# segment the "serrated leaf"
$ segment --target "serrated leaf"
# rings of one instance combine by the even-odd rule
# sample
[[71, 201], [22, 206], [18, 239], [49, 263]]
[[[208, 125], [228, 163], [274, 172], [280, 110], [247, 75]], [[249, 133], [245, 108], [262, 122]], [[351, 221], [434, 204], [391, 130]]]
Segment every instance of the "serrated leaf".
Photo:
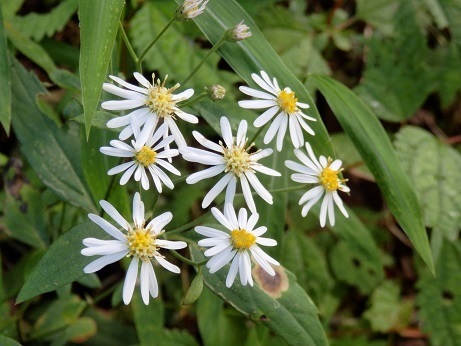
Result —
[[10, 70], [6, 36], [4, 26], [2, 11], [0, 6], [0, 122], [5, 130], [8, 136], [9, 135], [11, 119], [11, 104], [12, 100], [11, 89]]
[[461, 155], [455, 150], [424, 130], [413, 126], [406, 126], [397, 133], [395, 143], [396, 151], [403, 168], [411, 179], [418, 195], [426, 227], [432, 227], [434, 232], [441, 232], [449, 239], [453, 241], [457, 239], [461, 223], [461, 213], [459, 207], [461, 203], [461, 187], [459, 183], [461, 179]]
[[75, 281], [85, 275], [83, 268], [95, 259], [94, 256], [83, 256], [80, 252], [84, 247], [82, 243], [83, 239], [90, 237], [102, 239], [109, 239], [108, 234], [92, 222], [87, 222], [76, 226], [70, 230], [53, 243], [45, 254], [31, 272], [18, 295], [16, 303], [21, 303], [43, 293], [52, 291], [58, 288]]
[[35, 99], [38, 94], [47, 92], [39, 82], [35, 74], [28, 73], [19, 63], [15, 62], [11, 70], [13, 85], [13, 126], [21, 145], [21, 149], [34, 170], [45, 184], [61, 198], [88, 211], [96, 210], [84, 181], [81, 165], [79, 133], [78, 128], [72, 126], [59, 128], [45, 115], [38, 109]]
[[122, 9], [124, 5], [124, 0], [102, 0], [98, 1], [88, 0], [79, 0], [80, 38], [81, 43], [80, 47], [80, 62], [79, 66], [82, 89], [82, 99], [85, 117], [85, 126], [87, 139], [90, 132], [92, 120], [102, 92], [102, 86], [105, 79], [109, 63], [117, 32]]
[[65, 0], [58, 5], [49, 12], [44, 14], [40, 14], [35, 12], [32, 12], [24, 16], [18, 16], [11, 18], [12, 24], [13, 22], [16, 27], [21, 28], [21, 32], [26, 36], [36, 41], [42, 40], [45, 36], [50, 37], [55, 33], [62, 30], [72, 15], [76, 12], [78, 4], [78, 0]]
[[376, 288], [371, 296], [371, 307], [364, 313], [364, 317], [370, 321], [373, 331], [384, 333], [400, 331], [407, 327], [409, 325], [411, 316], [413, 312], [413, 300], [403, 300], [400, 294], [400, 289], [396, 283], [392, 281], [385, 281]]
[[429, 72], [431, 68], [426, 60], [429, 50], [426, 45], [426, 40], [417, 23], [414, 9], [411, 1], [400, 0], [399, 8], [394, 18], [396, 35], [384, 40], [378, 33], [370, 40], [366, 66], [361, 83], [355, 90], [374, 111], [376, 115], [385, 120], [398, 122], [410, 118], [420, 107], [433, 88], [434, 80]]
[[436, 275], [435, 277], [427, 273], [423, 274], [417, 285], [419, 292], [416, 301], [420, 309], [420, 316], [423, 323], [423, 330], [429, 333], [431, 337], [431, 344], [438, 346], [457, 346], [461, 345], [461, 292], [459, 286], [459, 282], [461, 282], [461, 251], [458, 244], [453, 244], [445, 240], [443, 244], [442, 250], [436, 262]]
[[[307, 294], [298, 284], [293, 274], [282, 267], [278, 267], [278, 280], [267, 281], [263, 284], [258, 282], [254, 270], [253, 275], [256, 281], [254, 286], [242, 286], [237, 278], [230, 289], [225, 286], [226, 277], [230, 266], [227, 265], [212, 275], [205, 269], [203, 273], [205, 283], [210, 290], [249, 318], [263, 323], [275, 333], [285, 339], [290, 345], [327, 345], [327, 340], [319, 320], [317, 309]], [[190, 246], [191, 255], [194, 261], [203, 261], [204, 257], [201, 251], [195, 246]], [[263, 273], [262, 268], [257, 273]]]
[[350, 89], [326, 76], [312, 76], [310, 80], [321, 91], [344, 130], [351, 139], [375, 178], [378, 185], [390, 210], [403, 229], [430, 270], [434, 271], [433, 261], [416, 194], [407, 176], [404, 172], [388, 138], [382, 126], [370, 110]]

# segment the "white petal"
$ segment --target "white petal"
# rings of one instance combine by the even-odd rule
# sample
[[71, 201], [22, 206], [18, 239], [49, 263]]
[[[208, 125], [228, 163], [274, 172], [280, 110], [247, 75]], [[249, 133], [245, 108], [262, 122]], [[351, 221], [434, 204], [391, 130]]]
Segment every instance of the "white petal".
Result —
[[262, 172], [261, 173], [273, 176], [281, 176], [281, 173], [278, 172], [272, 169], [259, 164], [255, 164], [257, 165], [251, 165], [251, 168], [258, 172]]
[[259, 109], [271, 107], [277, 105], [276, 101], [272, 100], [243, 100], [238, 102], [238, 105], [243, 108], [250, 109]]
[[151, 85], [149, 81], [141, 74], [137, 72], [134, 72], [133, 74], [136, 80], [143, 86], [148, 89], [149, 89]]
[[85, 256], [106, 255], [107, 255], [124, 251], [128, 249], [128, 245], [124, 242], [119, 242], [116, 244], [111, 244], [100, 246], [94, 246], [85, 248], [81, 250], [81, 254]]
[[174, 215], [170, 212], [165, 212], [151, 220], [147, 226], [145, 227], [148, 229], [152, 229], [155, 234], [159, 234], [164, 228], [172, 219]]
[[294, 147], [297, 148], [301, 147], [304, 143], [304, 139], [302, 131], [300, 126], [295, 116], [291, 115], [289, 118], [289, 130], [291, 139]]
[[[240, 229], [246, 229], [247, 223], [247, 211], [245, 208], [241, 208], [239, 211], [238, 218], [238, 225]], [[249, 230], [247, 229], [247, 231], [251, 231]]]
[[251, 76], [254, 81], [262, 88], [270, 93], [271, 93], [277, 96], [279, 91], [274, 88], [269, 82], [269, 84], [262, 79], [261, 77], [256, 74], [253, 73]]
[[311, 168], [310, 168], [306, 166], [290, 160], [286, 160], [285, 162], [285, 166], [290, 169], [303, 174], [314, 175], [318, 175], [318, 173]]
[[[168, 162], [160, 159], [159, 158], [156, 162], [156, 164], [166, 169], [172, 173], [176, 175], [180, 176], [181, 174], [175, 167]], [[160, 155], [156, 156], [159, 157], [159, 156]]]
[[140, 275], [140, 284], [141, 296], [143, 301], [145, 305], [149, 305], [149, 287], [150, 275], [149, 266], [152, 267], [151, 261], [147, 262], [142, 261]]
[[178, 102], [188, 99], [194, 95], [194, 90], [190, 88], [173, 96], [173, 100], [177, 101]]
[[280, 152], [282, 150], [283, 146], [283, 140], [284, 140], [288, 124], [288, 116], [284, 115], [283, 115], [277, 135], [277, 150]]
[[178, 249], [182, 249], [186, 247], [187, 247], [187, 243], [183, 241], [170, 241], [161, 239], [157, 239], [155, 243], [157, 246], [166, 249], [174, 249], [174, 250]]
[[114, 167], [107, 172], [108, 175], [114, 175], [126, 170], [135, 164], [135, 161], [131, 161], [131, 162], [124, 163], [115, 167]]
[[[231, 231], [235, 229], [235, 228], [231, 221], [220, 211], [215, 207], [214, 206], [211, 210], [211, 212], [215, 218], [218, 222], [229, 230]], [[228, 237], [227, 233], [226, 236]]]
[[138, 263], [139, 259], [137, 257], [133, 257], [129, 266], [125, 279], [123, 287], [123, 291], [122, 294], [125, 305], [129, 304], [132, 298], [136, 282], [138, 271]]
[[263, 99], [274, 99], [274, 95], [264, 92], [254, 89], [244, 86], [240, 86], [239, 89], [242, 92], [247, 95], [258, 98]]
[[330, 198], [329, 194], [325, 194], [321, 206], [319, 220], [320, 218], [320, 223], [321, 227], [324, 227], [326, 223], [326, 218], [328, 211], [328, 206]]
[[222, 177], [205, 196], [202, 203], [202, 208], [204, 208], [208, 207], [211, 203], [217, 196], [226, 186], [229, 182], [231, 178], [232, 174], [228, 173]]
[[141, 88], [137, 86], [130, 84], [118, 77], [110, 75], [109, 77], [113, 80], [117, 82], [119, 84], [127, 88], [140, 93], [147, 94], [148, 94], [148, 90], [144, 88]]
[[233, 204], [234, 199], [236, 191], [237, 180], [235, 176], [233, 175], [231, 175], [231, 179], [230, 179], [226, 189], [225, 198], [225, 204], [229, 204], [227, 203]]
[[254, 189], [258, 194], [261, 197], [268, 203], [271, 204], [273, 203], [273, 199], [272, 196], [267, 190], [260, 182], [256, 176], [253, 172], [249, 171], [245, 173], [245, 175], [248, 179], [249, 182]]
[[327, 213], [329, 217], [329, 221], [331, 226], [334, 226], [335, 224], [335, 218], [334, 205], [332, 193], [331, 192], [326, 194], [330, 195], [330, 196], [328, 200], [328, 211]]
[[125, 250], [118, 253], [109, 254], [99, 258], [85, 266], [83, 270], [86, 273], [93, 273], [105, 267], [106, 265], [111, 264], [116, 262], [127, 255], [129, 251]]
[[116, 128], [124, 126], [128, 126], [126, 125], [130, 124], [130, 115], [124, 115], [126, 116], [122, 116], [114, 118], [110, 120], [106, 123], [106, 126], [109, 128]]
[[254, 236], [258, 237], [267, 232], [267, 227], [265, 226], [261, 226], [256, 229], [252, 231], [253, 235], [256, 235]]
[[170, 271], [174, 273], [180, 273], [180, 268], [173, 264], [169, 262], [160, 256], [155, 256], [155, 258], [161, 266]]
[[299, 149], [295, 149], [294, 152], [296, 157], [306, 166], [319, 174], [323, 169], [320, 165], [316, 159], [314, 160], [317, 162], [315, 162], [310, 159]]
[[195, 115], [187, 113], [178, 109], [178, 110], [175, 111], [175, 113], [178, 117], [187, 122], [193, 124], [197, 124], [199, 120], [198, 119]]
[[139, 192], [136, 192], [133, 199], [133, 219], [136, 225], [140, 226], [141, 228], [144, 224], [145, 218], [144, 219], [145, 211], [144, 204], [141, 200]]
[[[124, 234], [117, 229], [117, 228], [101, 217], [97, 215], [93, 214], [87, 214], [91, 221], [92, 221], [102, 228], [104, 231], [116, 239], [117, 239], [123, 242], [126, 242], [126, 238]], [[128, 227], [128, 223], [122, 218], [125, 224], [124, 228]]]
[[229, 238], [229, 235], [226, 233], [222, 231], [212, 228], [204, 226], [197, 226], [196, 228], [195, 226], [195, 231], [200, 234], [208, 237], [225, 238]]
[[189, 184], [193, 184], [198, 182], [204, 179], [213, 177], [221, 173], [225, 170], [225, 166], [223, 165], [218, 165], [206, 169], [199, 172], [194, 173], [187, 178], [186, 181]]
[[[259, 214], [255, 213], [253, 213], [249, 218], [246, 226], [248, 231], [252, 231], [254, 228], [259, 219]], [[259, 234], [254, 234], [257, 235], [257, 236], [263, 234], [265, 231], [263, 233]]]
[[319, 179], [318, 176], [309, 175], [305, 174], [297, 173], [295, 173], [290, 176], [290, 178], [294, 181], [299, 183], [308, 184], [315, 184], [319, 183]]
[[252, 287], [251, 266], [251, 262], [248, 254], [246, 251], [244, 252], [239, 253], [240, 256], [239, 261], [239, 268], [240, 280], [242, 285], [246, 285], [248, 282]]
[[141, 101], [145, 102], [146, 96], [142, 94], [129, 90], [124, 89], [109, 83], [104, 83], [103, 85], [103, 89], [108, 92], [114, 95], [119, 96], [126, 99], [137, 100], [141, 100]]
[[323, 194], [324, 190], [323, 186], [319, 185], [311, 189], [305, 193], [303, 195], [299, 201], [299, 203], [300, 205], [310, 200], [316, 198], [319, 194], [320, 196]]
[[241, 145], [245, 144], [246, 139], [247, 127], [247, 122], [244, 120], [242, 120], [239, 125], [237, 134], [236, 143], [237, 146], [241, 146]]
[[349, 217], [348, 213], [344, 206], [342, 201], [337, 192], [336, 191], [332, 193], [334, 202], [335, 202], [338, 207], [344, 216], [347, 218]]
[[303, 129], [311, 135], [314, 136], [315, 134], [315, 133], [312, 129], [304, 120], [300, 115], [296, 114], [296, 116], [298, 119], [299, 124], [301, 125]]
[[255, 127], [259, 127], [263, 126], [271, 120], [276, 115], [279, 110], [280, 109], [278, 105], [275, 106], [270, 108], [264, 112], [255, 120], [253, 124]]
[[342, 161], [338, 159], [335, 160], [331, 163], [330, 168], [331, 169], [335, 171], [337, 171], [341, 168], [342, 164]]
[[246, 202], [249, 208], [252, 213], [256, 213], [256, 208], [250, 187], [249, 186], [247, 178], [243, 174], [240, 178], [243, 195]]
[[224, 141], [228, 149], [229, 148], [233, 145], [232, 133], [231, 128], [229, 121], [226, 117], [221, 117], [220, 120], [220, 125], [223, 138]]
[[131, 177], [133, 174], [133, 173], [137, 167], [137, 165], [135, 164], [126, 170], [126, 171], [122, 176], [120, 180], [120, 184], [123, 185], [125, 185]]
[[273, 276], [275, 275], [275, 271], [271, 266], [265, 259], [258, 250], [262, 251], [259, 247], [255, 246], [253, 246], [250, 250], [254, 258], [259, 265], [269, 274]]
[[136, 108], [144, 105], [144, 102], [140, 100], [111, 100], [113, 101], [108, 101], [102, 102], [101, 106], [103, 109], [110, 110], [127, 110]]
[[152, 297], [155, 298], [158, 296], [158, 285], [156, 277], [152, 263], [150, 263], [149, 267], [148, 265], [149, 273], [149, 291]]
[[231, 251], [232, 247], [228, 247], [227, 249], [213, 257], [207, 262], [207, 266], [209, 269], [209, 273], [213, 273], [220, 269], [232, 260], [236, 253], [236, 250], [232, 250]]
[[261, 237], [257, 237], [256, 242], [257, 243], [261, 245], [268, 246], [275, 246], [277, 245], [277, 241], [273, 239], [269, 238]]
[[233, 260], [227, 276], [226, 279], [226, 287], [231, 287], [234, 281], [239, 268], [239, 259], [236, 255]]
[[321, 171], [323, 167], [321, 166], [313, 152], [311, 145], [307, 142], [306, 141], [305, 146], [307, 151], [309, 155], [309, 156], [314, 164], [318, 167], [319, 171]]
[[239, 227], [236, 212], [232, 204], [228, 203], [224, 205], [224, 215], [228, 221], [229, 221], [232, 226], [232, 230], [236, 229]]
[[226, 248], [231, 247], [232, 247], [231, 244], [222, 242], [210, 248], [204, 252], [204, 255], [208, 257], [210, 257], [218, 254], [225, 250]]
[[165, 118], [165, 123], [166, 121], [171, 132], [175, 139], [176, 144], [180, 147], [186, 146], [186, 143], [184, 138], [177, 125], [173, 119], [171, 118]]
[[303, 206], [302, 211], [301, 213], [304, 218], [315, 203], [317, 203], [320, 199], [322, 195], [323, 194], [318, 194], [310, 200], [309, 201], [306, 205]]
[[204, 247], [212, 247], [225, 242], [229, 245], [230, 245], [230, 243], [226, 237], [226, 239], [222, 238], [207, 238], [198, 241], [198, 245]]
[[281, 124], [283, 117], [285, 117], [286, 116], [282, 113], [280, 113], [274, 120], [269, 127], [269, 128], [266, 133], [263, 140], [265, 144], [267, 144], [273, 139], [277, 132]]
[[223, 151], [222, 147], [215, 143], [207, 139], [197, 131], [193, 131], [192, 133], [195, 139], [203, 146], [209, 149], [217, 152], [222, 153]]

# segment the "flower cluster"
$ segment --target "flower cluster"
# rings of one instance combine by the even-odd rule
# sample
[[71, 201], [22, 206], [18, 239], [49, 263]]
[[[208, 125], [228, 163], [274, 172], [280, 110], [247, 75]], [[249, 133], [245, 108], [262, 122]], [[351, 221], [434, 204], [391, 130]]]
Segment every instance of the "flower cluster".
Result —
[[[131, 84], [116, 76], [109, 76], [117, 85], [104, 82], [103, 89], [121, 99], [102, 102], [101, 107], [107, 110], [124, 112], [106, 123], [108, 128], [120, 128], [119, 138], [100, 148], [102, 154], [125, 159], [107, 172], [110, 176], [122, 173], [119, 184], [124, 185], [132, 178], [148, 191], [152, 180], [158, 193], [162, 193], [164, 185], [170, 189], [175, 188], [169, 174], [182, 175], [172, 162], [178, 156], [187, 161], [207, 167], [190, 174], [186, 179], [187, 184], [194, 184], [205, 179], [215, 179], [214, 185], [203, 198], [202, 208], [208, 208], [225, 189], [223, 212], [214, 206], [210, 211], [222, 229], [198, 225], [194, 231], [208, 238], [199, 241], [197, 245], [208, 248], [203, 254], [210, 258], [205, 265], [212, 274], [230, 263], [226, 281], [226, 287], [232, 286], [238, 273], [242, 285], [253, 285], [252, 261], [271, 276], [277, 275], [274, 267], [280, 263], [265, 253], [260, 246], [277, 246], [276, 240], [261, 236], [268, 231], [266, 226], [257, 226], [259, 217], [253, 193], [269, 204], [273, 204], [273, 196], [260, 180], [263, 175], [278, 177], [282, 174], [264, 165], [260, 161], [274, 153], [270, 148], [257, 148], [253, 142], [248, 140], [248, 122], [241, 120], [234, 134], [228, 117], [220, 117], [221, 140], [214, 142], [195, 130], [191, 134], [202, 148], [187, 145], [185, 137], [176, 122], [182, 120], [191, 124], [198, 124], [199, 118], [181, 109], [184, 102], [193, 96], [194, 89], [178, 90], [182, 87], [177, 83], [171, 87], [167, 87], [167, 75], [163, 81], [152, 76], [152, 83], [136, 71], [133, 76], [140, 86]], [[308, 104], [300, 102], [290, 87], [280, 88], [276, 78], [271, 79], [265, 71], [250, 76], [263, 91], [244, 86], [239, 89], [245, 94], [257, 99], [239, 101], [240, 108], [267, 109], [252, 122], [255, 127], [263, 127], [270, 123], [263, 140], [266, 145], [277, 136], [276, 147], [279, 152], [283, 149], [283, 143], [288, 129], [294, 149], [294, 153], [301, 163], [287, 160], [285, 166], [296, 172], [290, 176], [294, 182], [316, 185], [301, 197], [302, 215], [306, 216], [311, 207], [323, 197], [320, 209], [320, 225], [325, 226], [327, 216], [332, 227], [335, 223], [334, 204], [347, 217], [347, 213], [337, 191], [350, 192], [341, 175], [341, 161], [321, 156], [317, 159], [309, 143], [305, 141], [303, 130], [311, 135], [316, 135], [306, 121], [317, 121], [301, 111], [310, 108]], [[131, 257], [123, 288], [123, 300], [126, 305], [131, 301], [140, 266], [140, 286], [142, 299], [147, 305], [150, 297], [158, 297], [159, 288], [153, 266], [154, 262], [174, 273], [180, 273], [180, 268], [164, 259], [163, 249], [178, 250], [188, 246], [184, 241], [166, 240], [163, 228], [172, 220], [173, 214], [168, 212], [156, 216], [146, 225], [144, 205], [139, 192], [133, 198], [133, 224], [128, 223], [108, 201], [100, 201], [101, 207], [123, 231], [94, 213], [88, 217], [114, 239], [108, 240], [87, 238], [82, 241], [86, 247], [80, 252], [86, 256], [102, 256], [86, 266], [83, 272], [92, 273], [125, 257]], [[175, 20], [184, 20], [193, 18], [203, 12], [208, 1], [198, 0], [187, 0], [177, 10]], [[236, 42], [251, 36], [249, 29], [243, 22], [224, 33], [223, 39]], [[237, 189], [241, 191], [247, 208], [240, 208], [237, 213], [234, 206]], [[216, 85], [211, 91], [213, 101], [224, 97], [225, 89]], [[300, 148], [305, 145], [308, 157]]]

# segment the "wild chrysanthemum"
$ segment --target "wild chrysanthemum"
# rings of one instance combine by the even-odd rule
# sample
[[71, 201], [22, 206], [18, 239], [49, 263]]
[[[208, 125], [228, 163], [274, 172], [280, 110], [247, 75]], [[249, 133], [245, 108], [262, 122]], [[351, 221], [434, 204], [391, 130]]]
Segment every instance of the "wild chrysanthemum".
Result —
[[220, 120], [223, 141], [217, 144], [208, 140], [198, 132], [194, 130], [193, 135], [200, 144], [215, 152], [211, 152], [191, 147], [180, 147], [179, 151], [185, 160], [211, 166], [211, 167], [199, 172], [194, 173], [186, 179], [186, 183], [193, 184], [203, 179], [213, 177], [224, 172], [224, 175], [207, 194], [202, 203], [202, 207], [206, 208], [227, 185], [225, 203], [233, 203], [238, 179], [242, 188], [244, 198], [250, 210], [255, 214], [256, 208], [250, 187], [250, 184], [258, 195], [271, 205], [273, 201], [272, 196], [260, 182], [256, 175], [257, 172], [275, 176], [280, 176], [279, 172], [261, 165], [257, 161], [272, 154], [272, 149], [265, 149], [250, 153], [252, 145], [248, 145], [246, 136], [247, 128], [247, 122], [243, 119], [239, 125], [237, 136], [233, 138], [229, 120], [223, 116]]
[[171, 221], [173, 215], [168, 211], [154, 218], [146, 226], [144, 216], [144, 205], [140, 198], [140, 193], [136, 193], [133, 200], [133, 226], [129, 224], [109, 202], [102, 200], [99, 204], [109, 216], [127, 232], [122, 232], [106, 220], [94, 214], [88, 214], [89, 218], [111, 236], [114, 240], [102, 240], [94, 238], [85, 238], [82, 243], [87, 247], [81, 250], [82, 255], [89, 256], [102, 255], [84, 268], [84, 273], [94, 273], [107, 265], [115, 262], [126, 256], [132, 257], [125, 279], [123, 287], [123, 300], [126, 305], [131, 301], [138, 274], [138, 265], [141, 261], [140, 278], [140, 286], [142, 299], [147, 306], [150, 294], [153, 298], [158, 297], [158, 285], [152, 262], [153, 258], [166, 269], [175, 273], [180, 273], [180, 269], [165, 259], [160, 253], [160, 249], [182, 249], [188, 245], [182, 241], [170, 241], [157, 238], [164, 232], [163, 227]]
[[260, 115], [252, 124], [256, 127], [262, 127], [270, 121], [276, 116], [269, 127], [264, 137], [264, 143], [269, 144], [277, 133], [277, 150], [281, 152], [283, 145], [283, 141], [288, 127], [292, 142], [295, 148], [301, 147], [304, 143], [303, 129], [311, 135], [316, 135], [304, 119], [312, 121], [316, 121], [316, 119], [307, 115], [302, 112], [302, 108], [309, 108], [308, 104], [299, 102], [295, 96], [295, 92], [287, 87], [281, 90], [276, 79], [271, 80], [265, 71], [260, 71], [261, 76], [254, 73], [250, 77], [263, 89], [268, 92], [261, 91], [244, 86], [240, 86], [239, 90], [248, 95], [254, 97], [259, 98], [259, 100], [246, 100], [237, 102], [240, 107], [250, 109], [260, 109], [269, 108]]
[[147, 172], [149, 172], [159, 193], [162, 193], [162, 183], [172, 190], [174, 186], [170, 178], [164, 173], [163, 168], [176, 175], [180, 175], [179, 171], [164, 159], [169, 159], [180, 154], [177, 149], [164, 149], [174, 140], [173, 136], [169, 136], [158, 142], [165, 132], [166, 124], [162, 124], [154, 133], [153, 122], [149, 119], [140, 133], [137, 125], [133, 125], [134, 139], [131, 146], [119, 140], [114, 140], [110, 141], [111, 147], [101, 147], [100, 152], [106, 155], [125, 158], [130, 158], [133, 160], [121, 164], [109, 170], [107, 174], [112, 175], [125, 171], [120, 180], [121, 185], [125, 185], [133, 174], [136, 181], [141, 181], [142, 187], [147, 191], [150, 185]]
[[269, 274], [274, 276], [275, 272], [271, 265], [280, 265], [277, 261], [265, 253], [258, 245], [270, 246], [274, 246], [278, 243], [273, 239], [261, 237], [268, 229], [264, 225], [254, 229], [259, 217], [259, 214], [253, 214], [247, 219], [247, 209], [241, 208], [237, 217], [232, 204], [225, 204], [225, 214], [220, 212], [216, 207], [210, 210], [218, 222], [228, 230], [227, 232], [204, 226], [198, 226], [194, 228], [196, 232], [209, 238], [198, 241], [199, 246], [211, 247], [204, 252], [205, 256], [212, 258], [205, 264], [211, 273], [216, 272], [228, 263], [232, 261], [226, 280], [226, 286], [231, 288], [238, 271], [240, 274], [240, 280], [242, 285], [250, 284], [253, 287], [253, 280], [251, 270], [251, 263], [250, 254], [255, 261]]
[[335, 223], [334, 204], [336, 204], [344, 216], [348, 217], [348, 213], [344, 207], [341, 199], [338, 194], [338, 190], [348, 193], [350, 190], [344, 183], [348, 180], [339, 178], [339, 174], [343, 169], [341, 168], [342, 160], [334, 160], [321, 156], [317, 160], [309, 143], [306, 142], [305, 146], [310, 158], [309, 158], [299, 149], [294, 150], [296, 157], [300, 160], [302, 164], [288, 160], [284, 162], [288, 168], [298, 172], [291, 175], [291, 179], [296, 182], [307, 184], [317, 184], [317, 186], [306, 192], [299, 201], [300, 205], [306, 203], [302, 210], [302, 215], [306, 216], [311, 207], [316, 203], [324, 196], [321, 206], [320, 215], [320, 221], [321, 227], [325, 226], [327, 214], [332, 227]]
[[[127, 90], [109, 83], [104, 83], [103, 88], [105, 91], [124, 98], [124, 100], [116, 100], [106, 101], [101, 104], [101, 107], [108, 110], [135, 110], [126, 115], [112, 119], [106, 124], [110, 128], [115, 128], [124, 127], [119, 136], [120, 140], [125, 140], [133, 134], [131, 123], [131, 118], [136, 118], [138, 125], [142, 126], [149, 117], [153, 117], [155, 126], [160, 117], [167, 125], [164, 136], [168, 136], [168, 129], [173, 136], [178, 147], [186, 145], [184, 138], [179, 129], [175, 121], [177, 116], [183, 120], [194, 124], [198, 122], [198, 118], [191, 114], [186, 113], [179, 109], [177, 103], [189, 99], [194, 93], [194, 89], [188, 89], [178, 94], [173, 93], [181, 86], [177, 84], [171, 88], [164, 87], [168, 76], [167, 75], [162, 83], [158, 78], [156, 83], [151, 84], [146, 78], [139, 73], [135, 72], [134, 77], [144, 87], [140, 87], [130, 84], [115, 76], [108, 76]], [[153, 74], [151, 79], [155, 80], [155, 75]]]

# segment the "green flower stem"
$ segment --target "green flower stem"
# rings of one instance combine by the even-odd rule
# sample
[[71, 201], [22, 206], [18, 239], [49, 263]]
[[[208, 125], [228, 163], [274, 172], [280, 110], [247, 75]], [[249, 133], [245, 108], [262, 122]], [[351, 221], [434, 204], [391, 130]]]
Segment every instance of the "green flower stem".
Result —
[[139, 60], [133, 48], [130, 43], [126, 33], [124, 29], [123, 25], [120, 21], [119, 23], [120, 31], [124, 42], [135, 64], [138, 64]]
[[202, 265], [206, 263], [206, 260], [201, 262], [195, 262], [183, 256], [176, 251], [174, 250], [170, 250], [173, 256], [177, 258], [183, 262], [192, 266], [200, 268]]
[[206, 97], [207, 97], [208, 93], [206, 92], [202, 92], [200, 95], [189, 101], [184, 103], [181, 103], [181, 107], [186, 107], [190, 106], [194, 104], [200, 100]]
[[148, 46], [141, 54], [137, 62], [137, 66], [139, 71], [141, 71], [141, 63], [143, 59], [147, 53], [150, 49], [166, 31], [176, 20], [176, 18], [174, 17], [170, 19], [170, 20], [162, 30], [154, 39]]
[[212, 53], [214, 53], [225, 41], [226, 43], [227, 37], [225, 33], [214, 46], [210, 49], [206, 55], [196, 67], [185, 80], [181, 83], [183, 85], [187, 83], [190, 79], [199, 69], [204, 63]]

